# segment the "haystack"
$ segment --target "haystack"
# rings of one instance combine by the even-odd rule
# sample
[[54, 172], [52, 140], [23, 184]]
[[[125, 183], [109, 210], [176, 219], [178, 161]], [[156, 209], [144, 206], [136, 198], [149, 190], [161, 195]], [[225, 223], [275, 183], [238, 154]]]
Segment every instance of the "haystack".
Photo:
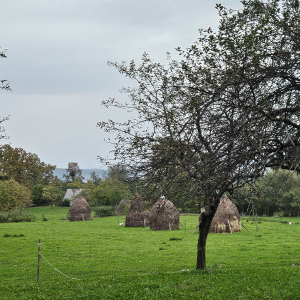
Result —
[[69, 216], [70, 221], [86, 221], [91, 220], [91, 209], [89, 205], [89, 204], [84, 197], [78, 197], [73, 201], [71, 206], [69, 210], [69, 212], [70, 218]]
[[170, 230], [179, 229], [179, 218], [180, 216], [179, 212], [172, 202], [168, 200], [164, 197], [160, 197], [156, 203], [154, 205], [151, 212], [150, 221], [150, 229], [153, 230]]
[[143, 226], [148, 225], [149, 221], [150, 213], [148, 210], [144, 209], [144, 204], [139, 194], [135, 194], [133, 200], [131, 201], [129, 213], [127, 214], [125, 224], [126, 227], [141, 227]]
[[227, 194], [223, 194], [221, 198], [216, 212], [211, 224], [209, 231], [209, 233], [227, 233], [238, 232], [241, 230], [241, 226], [240, 217], [238, 210], [234, 203], [230, 201], [230, 199], [225, 195]]
[[[131, 200], [127, 199], [122, 199], [117, 207], [116, 211], [118, 215], [119, 214], [124, 214], [124, 211], [128, 205], [130, 208]], [[127, 211], [128, 213], [128, 210]]]

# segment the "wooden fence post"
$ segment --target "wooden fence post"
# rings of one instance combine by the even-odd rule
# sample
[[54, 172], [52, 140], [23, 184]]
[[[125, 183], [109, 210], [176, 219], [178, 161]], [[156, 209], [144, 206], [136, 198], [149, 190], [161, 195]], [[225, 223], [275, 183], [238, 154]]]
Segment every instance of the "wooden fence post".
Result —
[[40, 251], [41, 243], [41, 239], [39, 239], [38, 250], [38, 259], [37, 274], [37, 282], [39, 285], [39, 274], [40, 260]]

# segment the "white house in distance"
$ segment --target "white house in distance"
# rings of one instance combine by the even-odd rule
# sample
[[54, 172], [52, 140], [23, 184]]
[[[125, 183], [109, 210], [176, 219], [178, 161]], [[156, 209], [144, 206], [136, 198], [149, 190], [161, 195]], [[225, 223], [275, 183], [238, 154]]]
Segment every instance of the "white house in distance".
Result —
[[67, 199], [70, 200], [70, 206], [72, 205], [72, 201], [73, 201], [75, 196], [79, 194], [82, 190], [83, 189], [67, 189], [67, 191], [66, 192], [63, 200]]

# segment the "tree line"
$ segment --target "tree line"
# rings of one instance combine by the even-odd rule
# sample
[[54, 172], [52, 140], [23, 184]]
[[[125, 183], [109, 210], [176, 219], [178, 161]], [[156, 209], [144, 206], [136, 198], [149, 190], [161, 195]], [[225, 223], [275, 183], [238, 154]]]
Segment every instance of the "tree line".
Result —
[[67, 189], [77, 190], [82, 189], [81, 195], [89, 201], [91, 206], [105, 206], [114, 205], [120, 201], [124, 197], [131, 197], [131, 192], [128, 186], [120, 180], [117, 170], [112, 167], [108, 172], [106, 178], [101, 178], [94, 173], [96, 172], [91, 173], [89, 178], [84, 183], [78, 163], [69, 163], [63, 178], [61, 179], [53, 175], [56, 166], [44, 163], [40, 159], [37, 155], [26, 151], [22, 148], [13, 148], [8, 144], [0, 146], [0, 211], [5, 211], [20, 208], [24, 208], [33, 205], [37, 206], [46, 205], [69, 205], [69, 201], [63, 199]]

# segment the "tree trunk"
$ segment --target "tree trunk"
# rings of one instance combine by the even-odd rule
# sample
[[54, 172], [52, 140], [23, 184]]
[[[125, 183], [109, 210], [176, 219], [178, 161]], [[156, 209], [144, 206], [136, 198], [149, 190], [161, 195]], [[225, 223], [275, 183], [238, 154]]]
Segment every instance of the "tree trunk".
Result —
[[205, 269], [206, 267], [206, 242], [210, 226], [216, 210], [215, 208], [212, 212], [211, 210], [210, 213], [206, 212], [202, 212], [199, 219], [200, 222], [199, 229], [198, 249], [197, 254], [197, 264], [196, 269]]

